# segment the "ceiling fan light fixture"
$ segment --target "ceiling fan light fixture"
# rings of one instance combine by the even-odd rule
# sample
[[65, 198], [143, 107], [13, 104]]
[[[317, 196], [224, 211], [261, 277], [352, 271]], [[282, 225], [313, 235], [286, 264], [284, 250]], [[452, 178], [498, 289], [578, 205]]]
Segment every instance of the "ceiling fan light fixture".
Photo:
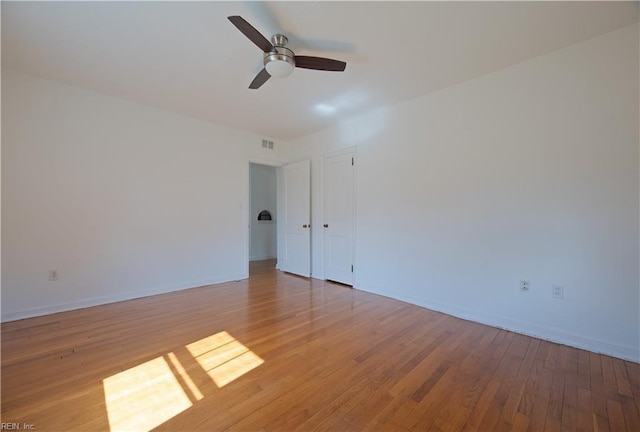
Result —
[[343, 72], [346, 66], [345, 62], [328, 58], [309, 56], [296, 56], [291, 49], [285, 47], [288, 43], [288, 38], [281, 34], [274, 34], [271, 39], [271, 42], [264, 37], [260, 32], [240, 16], [236, 15], [228, 17], [229, 21], [264, 53], [263, 61], [264, 67], [255, 77], [249, 85], [249, 89], [258, 89], [272, 77], [281, 78], [289, 76], [295, 67], [306, 69]]
[[[274, 45], [274, 50], [264, 55], [264, 66], [270, 76], [277, 78], [284, 78], [291, 74], [291, 73], [295, 67], [294, 53], [289, 49], [280, 45]], [[286, 37], [281, 35], [274, 35], [273, 42], [283, 43], [287, 42]], [[275, 37], [277, 36], [281, 36], [281, 39]]]
[[294, 64], [286, 59], [274, 59], [266, 62], [265, 67], [267, 71], [272, 77], [277, 78], [282, 78], [286, 77], [290, 75], [294, 68]]

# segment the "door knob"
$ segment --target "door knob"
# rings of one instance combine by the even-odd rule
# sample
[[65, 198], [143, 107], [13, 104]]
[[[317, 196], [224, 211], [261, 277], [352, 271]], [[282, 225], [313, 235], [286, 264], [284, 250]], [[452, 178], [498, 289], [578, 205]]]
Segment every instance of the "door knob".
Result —
[[306, 228], [309, 226], [307, 224], [302, 224], [304, 225], [301, 227]]
[[325, 227], [323, 228], [327, 228], [330, 226], [327, 224], [322, 225]]

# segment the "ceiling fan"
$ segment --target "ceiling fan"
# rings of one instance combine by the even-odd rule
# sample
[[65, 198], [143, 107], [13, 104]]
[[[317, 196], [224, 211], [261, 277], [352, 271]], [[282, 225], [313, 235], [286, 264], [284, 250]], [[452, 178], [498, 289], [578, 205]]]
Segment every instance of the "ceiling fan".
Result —
[[326, 71], [334, 71], [341, 72], [345, 70], [346, 66], [345, 62], [327, 58], [308, 56], [296, 56], [293, 51], [286, 47], [288, 41], [287, 37], [281, 34], [276, 34], [272, 36], [271, 41], [267, 40], [263, 35], [250, 24], [240, 16], [229, 16], [228, 19], [250, 40], [264, 52], [263, 59], [264, 67], [253, 80], [249, 86], [250, 89], [257, 89], [263, 85], [269, 78], [273, 77], [282, 78], [287, 76], [293, 71], [294, 67]]

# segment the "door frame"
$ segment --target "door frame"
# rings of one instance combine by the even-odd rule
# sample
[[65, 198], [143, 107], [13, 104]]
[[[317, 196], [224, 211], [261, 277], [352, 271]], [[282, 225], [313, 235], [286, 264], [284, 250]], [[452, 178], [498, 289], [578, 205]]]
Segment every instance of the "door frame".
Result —
[[[353, 282], [353, 287], [356, 288], [357, 278], [356, 252], [357, 236], [357, 188], [358, 146], [347, 147], [321, 154], [320, 185], [320, 194], [319, 199], [321, 212], [319, 215], [323, 221], [316, 223], [316, 227], [324, 224], [325, 212], [325, 169], [326, 159], [351, 153], [355, 161], [353, 173], [353, 206], [352, 210], [353, 218], [353, 227], [352, 262], [354, 263]], [[323, 231], [319, 238], [320, 248], [320, 272], [317, 276], [319, 279], [326, 280], [325, 273], [325, 237]]]
[[[272, 160], [255, 158], [250, 158], [246, 165], [246, 176], [247, 185], [246, 189], [245, 210], [244, 214], [245, 240], [244, 263], [245, 272], [247, 279], [249, 276], [250, 252], [251, 232], [250, 219], [253, 215], [250, 215], [251, 209], [251, 164], [255, 164], [274, 167], [276, 170], [276, 211], [278, 216], [280, 213], [279, 203], [280, 191], [280, 170], [281, 164]], [[278, 224], [278, 220], [276, 220], [276, 241], [277, 243], [279, 229]], [[276, 247], [276, 269], [278, 265], [278, 250]]]

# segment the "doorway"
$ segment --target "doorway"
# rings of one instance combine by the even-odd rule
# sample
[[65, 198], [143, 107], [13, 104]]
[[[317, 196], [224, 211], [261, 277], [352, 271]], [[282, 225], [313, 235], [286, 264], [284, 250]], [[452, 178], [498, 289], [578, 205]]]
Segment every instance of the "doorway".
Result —
[[259, 262], [264, 262], [275, 267], [277, 252], [277, 167], [254, 163], [250, 163], [249, 176], [250, 187], [249, 202], [249, 253], [250, 269], [255, 268], [254, 263]]

